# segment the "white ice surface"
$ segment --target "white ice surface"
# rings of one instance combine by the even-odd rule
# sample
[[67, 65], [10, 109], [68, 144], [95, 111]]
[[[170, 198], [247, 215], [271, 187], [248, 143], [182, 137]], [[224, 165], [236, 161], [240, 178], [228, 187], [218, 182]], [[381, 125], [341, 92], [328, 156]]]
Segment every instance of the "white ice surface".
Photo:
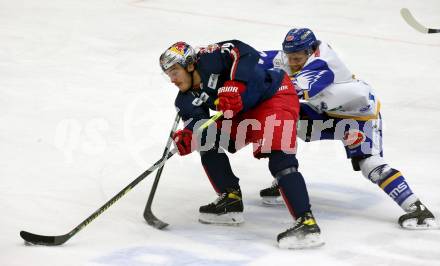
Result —
[[326, 142], [308, 144], [300, 143], [299, 157], [302, 171], [308, 185], [313, 209], [327, 245], [315, 250], [287, 251], [276, 248], [276, 235], [291, 224], [286, 208], [270, 208], [260, 205], [258, 191], [271, 183], [266, 161], [253, 159], [249, 148], [230, 156], [235, 172], [241, 179], [245, 208], [245, 225], [238, 227], [210, 226], [197, 223], [198, 207], [216, 199], [196, 154], [183, 158], [172, 158], [166, 165], [153, 206], [156, 215], [172, 225], [166, 230], [160, 231], [146, 225], [142, 213], [154, 176], [150, 176], [65, 244], [59, 247], [24, 246], [18, 231], [25, 230], [41, 234], [56, 235], [68, 232], [119, 191], [160, 157], [175, 114], [173, 103], [176, 89], [162, 76], [157, 57], [171, 43], [181, 40], [197, 45], [235, 38], [240, 39], [261, 50], [279, 48], [285, 33], [293, 26], [309, 26], [322, 39], [328, 41], [357, 76], [372, 84], [383, 102], [385, 157], [392, 166], [402, 171], [415, 192], [436, 215], [440, 216], [439, 138], [440, 132], [440, 34], [422, 35], [406, 25], [399, 13], [400, 7], [408, 7], [422, 24], [440, 28], [440, 2], [436, 0], [412, 1], [406, 0], [388, 1], [370, 0], [354, 1], [332, 0], [295, 1], [279, 0], [270, 1], [228, 0], [213, 2], [190, 0], [159, 1], [123, 0], [58, 1], [0, 0], [0, 265], [96, 265], [399, 265], [440, 265], [440, 231], [406, 231], [399, 228], [396, 221], [403, 211], [379, 189], [352, 170], [340, 142]]

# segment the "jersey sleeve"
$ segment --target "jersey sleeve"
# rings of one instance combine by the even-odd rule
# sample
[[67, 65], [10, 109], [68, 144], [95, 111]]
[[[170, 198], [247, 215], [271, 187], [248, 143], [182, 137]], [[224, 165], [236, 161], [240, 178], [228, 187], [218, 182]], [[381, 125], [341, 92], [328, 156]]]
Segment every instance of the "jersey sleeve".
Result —
[[199, 51], [198, 58], [197, 69], [201, 75], [203, 82], [202, 90], [215, 100], [217, 96], [218, 89], [228, 80], [233, 80], [241, 82], [246, 85], [246, 89], [241, 94], [243, 105], [243, 112], [255, 107], [259, 102], [272, 96], [278, 88], [285, 73], [280, 71], [268, 70], [264, 68], [258, 63], [260, 59], [260, 53], [250, 46], [238, 40], [230, 40], [217, 43], [209, 46]]
[[221, 52], [224, 63], [227, 69], [229, 69], [229, 76], [230, 80], [235, 80], [247, 83], [250, 78], [252, 71], [257, 64], [260, 57], [259, 53], [255, 49], [248, 45], [240, 41], [236, 40], [221, 42]]
[[330, 69], [328, 65], [325, 61], [320, 59], [317, 59], [312, 62], [304, 67], [300, 72], [295, 75], [294, 83], [298, 94], [301, 98], [306, 99], [310, 98], [318, 94], [322, 91], [327, 87], [333, 83], [335, 77], [334, 72]]
[[278, 67], [277, 61], [277, 57], [279, 53], [279, 51], [275, 50], [268, 50], [266, 51], [260, 51], [260, 58], [258, 64], [264, 69], [271, 69], [277, 67]]

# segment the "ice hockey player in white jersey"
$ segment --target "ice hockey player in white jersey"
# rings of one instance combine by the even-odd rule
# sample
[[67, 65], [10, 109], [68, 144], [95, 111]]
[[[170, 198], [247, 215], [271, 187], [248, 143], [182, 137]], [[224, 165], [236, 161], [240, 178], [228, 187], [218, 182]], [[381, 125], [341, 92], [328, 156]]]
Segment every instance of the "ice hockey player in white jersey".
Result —
[[[298, 132], [298, 136], [306, 142], [320, 140], [341, 140], [345, 147], [347, 157], [351, 160], [354, 171], [362, 171], [363, 176], [376, 184], [396, 202], [406, 213], [399, 218], [398, 222], [403, 228], [412, 229], [429, 229], [439, 227], [433, 215], [412, 191], [401, 172], [389, 166], [383, 157], [382, 142], [382, 124], [380, 110], [380, 103], [370, 85], [356, 78], [339, 58], [332, 48], [328, 44], [316, 39], [312, 30], [305, 28], [294, 28], [287, 33], [282, 44], [283, 51], [267, 51], [261, 52], [260, 63], [263, 68], [281, 68], [289, 74], [302, 101], [300, 111], [300, 124]], [[280, 192], [275, 180], [271, 187], [261, 190], [260, 194], [265, 204], [276, 204], [280, 202]]]

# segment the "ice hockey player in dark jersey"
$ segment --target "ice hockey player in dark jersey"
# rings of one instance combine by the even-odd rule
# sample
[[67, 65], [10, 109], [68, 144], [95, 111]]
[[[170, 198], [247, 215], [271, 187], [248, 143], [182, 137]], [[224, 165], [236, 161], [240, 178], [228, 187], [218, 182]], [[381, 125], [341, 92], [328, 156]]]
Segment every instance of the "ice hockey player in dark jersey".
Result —
[[[353, 75], [328, 44], [318, 40], [309, 28], [291, 29], [285, 37], [282, 44], [283, 51], [264, 51], [259, 62], [266, 69], [277, 68], [285, 70], [291, 78], [299, 97], [303, 100], [300, 113], [301, 125], [298, 135], [307, 142], [311, 141], [331, 139], [341, 140], [345, 147], [347, 156], [351, 161], [355, 171], [361, 171], [366, 178], [376, 184], [396, 202], [406, 213], [399, 218], [398, 222], [402, 227], [410, 229], [429, 229], [438, 227], [433, 215], [412, 191], [401, 172], [391, 167], [383, 158], [382, 139], [382, 120], [380, 112], [380, 102], [370, 85], [357, 79]], [[279, 203], [280, 195], [276, 181], [271, 187], [264, 189], [260, 193], [264, 202], [270, 204]], [[346, 128], [338, 133], [338, 128]]]
[[[201, 162], [212, 185], [218, 196], [214, 202], [200, 207], [199, 222], [211, 224], [239, 224], [243, 222], [243, 201], [238, 177], [234, 174], [224, 149], [232, 153], [250, 143], [254, 144], [254, 157], [259, 158], [269, 158], [269, 171], [277, 179], [281, 193], [289, 210], [295, 221], [292, 227], [279, 234], [277, 238], [279, 247], [293, 249], [315, 247], [324, 245], [320, 230], [312, 214], [307, 189], [302, 175], [298, 170], [298, 162], [294, 153], [296, 141], [296, 126], [299, 110], [299, 101], [292, 83], [286, 73], [281, 70], [264, 70], [258, 63], [260, 54], [247, 44], [237, 40], [232, 40], [215, 43], [197, 50], [184, 42], [177, 42], [164, 51], [160, 57], [160, 64], [162, 69], [179, 89], [174, 105], [185, 122], [185, 127], [174, 134], [173, 138], [180, 155], [186, 155], [196, 150], [200, 153]], [[203, 121], [209, 118], [209, 109], [222, 111], [225, 119], [220, 120], [214, 128], [214, 138], [208, 134], [198, 134], [194, 132]], [[290, 126], [287, 136], [282, 137], [283, 125]], [[278, 122], [282, 126], [275, 126]]]

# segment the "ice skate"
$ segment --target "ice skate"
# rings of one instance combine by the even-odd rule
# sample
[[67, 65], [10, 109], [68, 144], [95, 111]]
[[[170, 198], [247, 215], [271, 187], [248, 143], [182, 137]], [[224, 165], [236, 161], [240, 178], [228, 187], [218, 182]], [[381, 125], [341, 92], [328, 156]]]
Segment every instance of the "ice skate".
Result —
[[227, 191], [223, 193], [213, 202], [207, 205], [201, 206], [199, 211], [200, 213], [199, 218], [199, 222], [207, 224], [237, 225], [244, 222], [243, 213], [243, 206], [241, 192], [239, 189], [227, 189]]
[[284, 201], [280, 193], [279, 188], [279, 187], [276, 181], [274, 181], [271, 187], [266, 188], [261, 190], [260, 193], [260, 197], [262, 198], [262, 202], [263, 204], [272, 206], [277, 205], [284, 205]]
[[278, 243], [280, 248], [287, 249], [303, 249], [317, 247], [324, 245], [324, 242], [321, 237], [320, 229], [317, 224], [311, 212], [306, 212], [303, 216], [298, 218], [293, 226], [284, 232], [279, 234], [277, 238]]
[[433, 214], [418, 200], [409, 206], [411, 211], [403, 215], [399, 218], [398, 222], [400, 226], [406, 229], [418, 230], [427, 229], [434, 229], [438, 228], [438, 224]]

